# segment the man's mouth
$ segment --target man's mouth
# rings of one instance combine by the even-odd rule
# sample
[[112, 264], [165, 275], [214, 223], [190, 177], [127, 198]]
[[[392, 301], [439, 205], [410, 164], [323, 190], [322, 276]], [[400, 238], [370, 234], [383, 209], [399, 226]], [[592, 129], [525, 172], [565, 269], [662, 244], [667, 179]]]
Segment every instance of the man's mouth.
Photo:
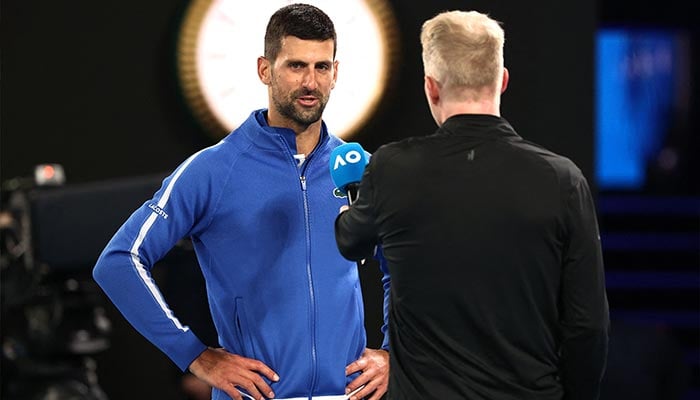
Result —
[[302, 106], [311, 107], [317, 104], [319, 99], [313, 96], [302, 96], [297, 98], [297, 100]]

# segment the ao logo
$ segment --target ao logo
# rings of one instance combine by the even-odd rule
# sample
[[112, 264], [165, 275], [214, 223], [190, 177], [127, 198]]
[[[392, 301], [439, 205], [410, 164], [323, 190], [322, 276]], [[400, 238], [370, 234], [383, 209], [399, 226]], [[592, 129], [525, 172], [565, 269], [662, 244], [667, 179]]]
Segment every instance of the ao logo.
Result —
[[344, 154], [338, 154], [335, 159], [333, 169], [336, 170], [341, 166], [346, 166], [348, 163], [353, 164], [360, 162], [362, 160], [362, 156], [358, 150], [352, 150]]

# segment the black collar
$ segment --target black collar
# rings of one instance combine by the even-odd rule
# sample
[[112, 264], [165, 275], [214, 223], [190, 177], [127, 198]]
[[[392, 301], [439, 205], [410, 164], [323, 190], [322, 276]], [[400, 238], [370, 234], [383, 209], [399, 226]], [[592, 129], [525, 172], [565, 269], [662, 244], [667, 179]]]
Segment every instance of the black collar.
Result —
[[438, 130], [435, 134], [442, 135], [451, 135], [470, 136], [488, 139], [499, 139], [519, 138], [519, 136], [507, 120], [499, 116], [483, 114], [458, 114], [448, 118]]

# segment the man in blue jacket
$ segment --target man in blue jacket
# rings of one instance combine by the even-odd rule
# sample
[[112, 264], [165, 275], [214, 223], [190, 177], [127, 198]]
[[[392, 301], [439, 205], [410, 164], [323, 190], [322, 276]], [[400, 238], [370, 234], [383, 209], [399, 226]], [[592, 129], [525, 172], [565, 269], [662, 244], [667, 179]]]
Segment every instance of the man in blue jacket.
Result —
[[[265, 56], [258, 59], [258, 78], [268, 87], [269, 109], [254, 110], [247, 120], [221, 141], [190, 156], [165, 179], [160, 189], [127, 219], [105, 248], [95, 267], [93, 276], [124, 316], [143, 335], [184, 369], [213, 386], [212, 399], [344, 399], [353, 391], [353, 398], [380, 399], [388, 386], [388, 345], [385, 316], [383, 349], [367, 349], [361, 288], [356, 266], [338, 254], [332, 224], [344, 200], [333, 196], [334, 185], [329, 174], [329, 155], [342, 141], [329, 133], [321, 116], [336, 81], [338, 63], [335, 59], [336, 35], [332, 21], [320, 10], [310, 5], [294, 4], [279, 9], [269, 21], [265, 38]], [[191, 237], [206, 283], [210, 308], [222, 348], [209, 348], [173, 314], [152, 277], [151, 269], [182, 237]], [[388, 297], [389, 279], [384, 275], [385, 303]]]

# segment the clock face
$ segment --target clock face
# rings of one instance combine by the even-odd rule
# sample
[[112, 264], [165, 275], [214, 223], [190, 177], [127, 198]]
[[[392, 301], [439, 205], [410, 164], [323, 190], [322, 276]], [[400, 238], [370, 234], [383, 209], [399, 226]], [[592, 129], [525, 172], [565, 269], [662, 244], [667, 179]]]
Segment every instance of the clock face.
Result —
[[[259, 79], [257, 73], [257, 58], [263, 55], [265, 30], [270, 16], [278, 9], [293, 2], [280, 0], [260, 0], [249, 2], [238, 0], [194, 0], [185, 15], [178, 46], [178, 70], [185, 99], [207, 131], [219, 139], [243, 122], [253, 110], [268, 107], [267, 88]], [[319, 7], [333, 20], [338, 38], [336, 59], [339, 63], [338, 78], [323, 117], [332, 133], [347, 139], [372, 116], [387, 88], [392, 65], [396, 62], [397, 30], [390, 6], [383, 0], [307, 0], [306, 3]]]

